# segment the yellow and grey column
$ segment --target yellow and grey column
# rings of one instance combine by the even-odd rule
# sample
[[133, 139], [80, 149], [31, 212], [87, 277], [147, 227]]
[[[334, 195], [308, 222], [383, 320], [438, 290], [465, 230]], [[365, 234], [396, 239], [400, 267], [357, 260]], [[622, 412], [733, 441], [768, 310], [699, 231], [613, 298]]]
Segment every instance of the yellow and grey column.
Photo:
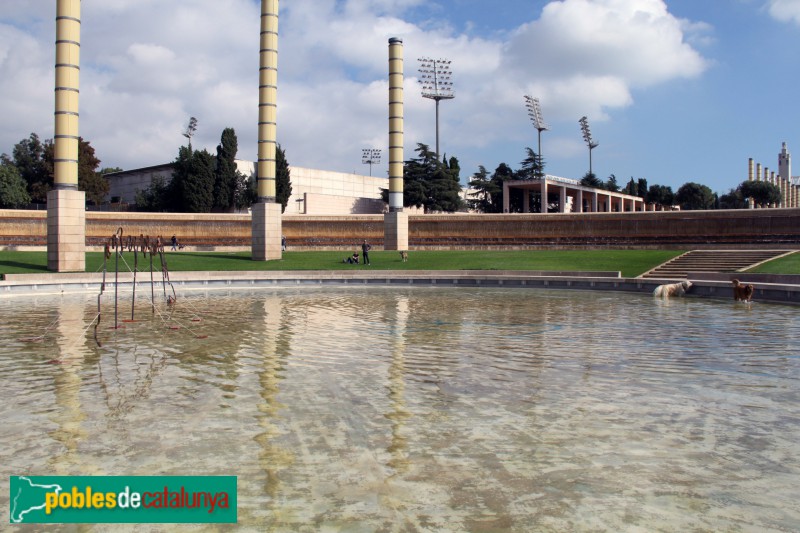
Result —
[[403, 211], [403, 178], [404, 156], [404, 75], [403, 44], [402, 38], [389, 38], [389, 213], [385, 214], [384, 227], [384, 250], [408, 250], [408, 216]]
[[56, 271], [83, 271], [85, 267], [85, 193], [78, 190], [80, 34], [81, 26], [81, 0], [57, 0], [56, 34], [55, 95], [54, 172], [54, 189], [48, 195], [48, 227], [47, 231], [48, 269]]
[[281, 259], [281, 205], [276, 202], [277, 109], [278, 41], [279, 0], [261, 0], [260, 62], [259, 85], [258, 160], [257, 165], [257, 186], [258, 202], [252, 206], [252, 259], [257, 260]]

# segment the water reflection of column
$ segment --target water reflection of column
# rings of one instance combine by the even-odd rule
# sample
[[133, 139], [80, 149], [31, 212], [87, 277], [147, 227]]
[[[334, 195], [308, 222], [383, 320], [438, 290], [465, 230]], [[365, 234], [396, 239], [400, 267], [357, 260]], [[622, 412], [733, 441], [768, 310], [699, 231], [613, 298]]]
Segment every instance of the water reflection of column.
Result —
[[409, 302], [407, 297], [399, 295], [396, 301], [393, 334], [390, 342], [392, 353], [391, 363], [389, 369], [389, 404], [391, 409], [384, 416], [391, 421], [391, 429], [392, 435], [390, 444], [387, 450], [390, 455], [389, 465], [397, 473], [407, 472], [409, 463], [408, 456], [408, 443], [404, 433], [405, 421], [413, 415], [406, 409], [405, 392], [405, 366], [406, 328], [409, 315]]
[[259, 463], [266, 476], [265, 489], [267, 494], [273, 498], [277, 496], [280, 486], [279, 472], [294, 462], [294, 453], [272, 442], [283, 433], [276, 421], [283, 406], [277, 399], [284, 363], [291, 350], [291, 333], [281, 297], [277, 295], [264, 297], [264, 328], [265, 334], [262, 345], [262, 370], [258, 375], [260, 387], [260, 395], [263, 401], [258, 405], [259, 421], [262, 431], [254, 437], [261, 449], [259, 455]]
[[[80, 398], [82, 383], [81, 368], [87, 353], [83, 320], [78, 317], [84, 317], [84, 303], [77, 300], [73, 302], [64, 301], [58, 308], [59, 320], [55, 330], [57, 334], [57, 353], [54, 358], [59, 364], [59, 370], [54, 379], [55, 404], [59, 407], [50, 418], [58, 427], [50, 433], [51, 437], [63, 446], [63, 452], [51, 459], [52, 474], [61, 475], [93, 474], [78, 459], [78, 447], [87, 434], [82, 425], [86, 417]], [[80, 472], [75, 469], [79, 464]]]

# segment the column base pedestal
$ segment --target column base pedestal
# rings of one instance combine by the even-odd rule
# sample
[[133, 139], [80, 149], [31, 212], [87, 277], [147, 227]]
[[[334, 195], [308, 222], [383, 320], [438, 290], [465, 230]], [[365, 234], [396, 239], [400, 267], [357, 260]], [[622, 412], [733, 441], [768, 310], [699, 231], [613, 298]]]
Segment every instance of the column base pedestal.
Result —
[[384, 219], [384, 249], [394, 251], [408, 251], [408, 214], [403, 212], [390, 212], [385, 214]]
[[59, 189], [50, 191], [47, 196], [47, 247], [48, 269], [55, 272], [85, 272], [85, 192], [76, 190]]
[[251, 247], [252, 259], [257, 261], [280, 260], [282, 256], [281, 244], [282, 230], [282, 206], [278, 203], [257, 203], [252, 206], [252, 243]]

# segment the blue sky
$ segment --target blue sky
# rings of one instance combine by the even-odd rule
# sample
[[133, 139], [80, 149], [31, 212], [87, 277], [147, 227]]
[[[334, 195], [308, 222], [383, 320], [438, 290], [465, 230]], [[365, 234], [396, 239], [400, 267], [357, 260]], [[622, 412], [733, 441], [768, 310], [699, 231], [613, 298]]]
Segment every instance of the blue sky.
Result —
[[[373, 175], [385, 175], [388, 139], [387, 40], [396, 36], [404, 39], [406, 87], [405, 158], [413, 157], [417, 142], [435, 145], [434, 104], [419, 95], [417, 58], [424, 56], [452, 59], [456, 99], [441, 103], [441, 151], [460, 158], [463, 183], [483, 164], [491, 173], [502, 161], [517, 169], [527, 147], [536, 148], [536, 132], [526, 114], [523, 95], [539, 97], [549, 130], [543, 133], [543, 152], [549, 173], [579, 179], [588, 169], [588, 154], [577, 119], [586, 114], [598, 146], [593, 153], [593, 170], [602, 179], [613, 173], [622, 184], [632, 177], [677, 188], [690, 180], [724, 193], [745, 179], [749, 156], [775, 170], [782, 141], [796, 154], [793, 174], [800, 175], [800, 54], [800, 0], [369, 0], [285, 0], [281, 2], [278, 136], [292, 165], [348, 172], [369, 173], [361, 161], [362, 148], [383, 148], [383, 163], [372, 168]], [[199, 119], [194, 145], [213, 151], [225, 126], [237, 130], [240, 158], [255, 159], [256, 147], [259, 1], [240, 0], [82, 0], [81, 135], [92, 143], [104, 165], [129, 169], [174, 160], [190, 115]], [[55, 0], [3, 0], [0, 30], [0, 152], [10, 152], [14, 144], [32, 132], [49, 139], [52, 135]]]

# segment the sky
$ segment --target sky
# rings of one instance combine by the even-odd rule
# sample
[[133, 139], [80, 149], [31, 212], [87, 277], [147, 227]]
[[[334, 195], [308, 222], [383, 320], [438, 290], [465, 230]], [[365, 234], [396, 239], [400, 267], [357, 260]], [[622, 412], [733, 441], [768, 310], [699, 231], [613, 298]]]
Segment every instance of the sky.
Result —
[[[389, 0], [282, 0], [279, 8], [278, 140], [292, 166], [386, 176], [388, 168], [388, 39], [398, 37], [404, 41], [405, 105], [405, 160], [414, 157], [418, 142], [435, 147], [435, 103], [421, 96], [419, 57], [451, 60], [455, 99], [440, 102], [440, 138], [442, 154], [459, 158], [462, 184], [483, 166], [491, 173], [501, 162], [518, 169], [528, 147], [538, 150], [537, 132], [526, 112], [524, 95], [538, 98], [548, 130], [541, 134], [547, 173], [579, 180], [589, 169], [589, 154], [578, 120], [586, 115], [596, 147], [592, 152], [592, 171], [603, 180], [613, 173], [622, 186], [633, 177], [676, 189], [686, 182], [702, 183], [723, 194], [747, 178], [748, 157], [775, 170], [783, 141], [795, 153], [794, 176], [800, 171], [800, 0]], [[94, 147], [103, 167], [139, 168], [174, 161], [191, 116], [199, 122], [192, 145], [214, 153], [224, 127], [236, 129], [240, 160], [257, 158], [259, 38], [260, 1], [250, 0], [82, 0], [80, 135]], [[44, 139], [52, 138], [56, 0], [3, 0], [0, 15], [0, 152], [11, 153], [14, 145], [34, 132]], [[361, 163], [363, 148], [382, 149], [381, 163], [369, 167]]]

